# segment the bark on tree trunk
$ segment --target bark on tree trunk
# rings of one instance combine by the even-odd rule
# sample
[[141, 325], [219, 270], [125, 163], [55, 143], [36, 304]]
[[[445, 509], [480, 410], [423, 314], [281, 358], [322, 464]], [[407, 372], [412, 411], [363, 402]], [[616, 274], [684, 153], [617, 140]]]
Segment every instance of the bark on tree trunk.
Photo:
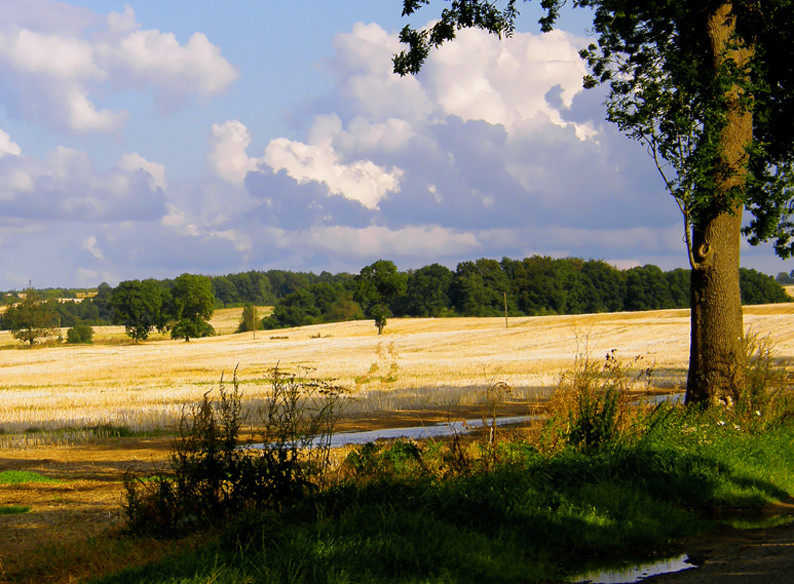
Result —
[[[727, 123], [721, 135], [723, 169], [716, 169], [718, 199], [710, 216], [699, 215], [693, 227], [692, 244], [695, 261], [691, 282], [691, 340], [686, 402], [730, 403], [735, 400], [744, 383], [745, 373], [744, 332], [739, 279], [741, 232], [743, 205], [723, 203], [735, 188], [744, 188], [747, 170], [747, 146], [752, 139], [752, 109], [741, 104], [741, 90], [735, 84], [726, 95], [728, 104]], [[707, 17], [706, 29], [712, 47], [715, 72], [730, 58], [741, 67], [751, 58], [753, 48], [734, 43], [735, 22], [730, 3], [725, 3]]]

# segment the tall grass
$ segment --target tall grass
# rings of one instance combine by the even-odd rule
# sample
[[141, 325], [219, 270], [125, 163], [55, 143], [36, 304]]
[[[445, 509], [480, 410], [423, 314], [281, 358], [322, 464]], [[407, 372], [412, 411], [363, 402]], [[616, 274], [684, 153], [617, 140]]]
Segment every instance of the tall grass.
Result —
[[260, 440], [265, 446], [256, 454], [242, 447], [239, 435], [244, 422], [240, 387], [235, 373], [229, 388], [221, 377], [214, 400], [207, 391], [200, 403], [183, 413], [170, 463], [162, 472], [143, 478], [132, 475], [125, 476], [126, 498], [124, 508], [131, 532], [164, 535], [182, 534], [223, 520], [246, 509], [284, 508], [324, 485], [325, 474], [330, 462], [330, 439], [339, 414], [339, 401], [344, 389], [327, 381], [319, 380], [274, 368], [269, 375], [270, 389], [259, 412]]

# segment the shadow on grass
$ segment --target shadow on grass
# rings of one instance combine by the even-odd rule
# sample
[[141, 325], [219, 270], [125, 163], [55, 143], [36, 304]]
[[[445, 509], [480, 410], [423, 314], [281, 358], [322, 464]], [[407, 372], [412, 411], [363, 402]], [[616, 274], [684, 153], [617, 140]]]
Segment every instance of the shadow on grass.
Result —
[[[682, 451], [663, 442], [608, 448], [588, 453], [569, 450], [550, 458], [518, 444], [510, 460], [487, 472], [473, 472], [441, 479], [433, 465], [438, 463], [425, 451], [423, 464], [412, 466], [410, 472], [351, 480], [312, 496], [285, 512], [261, 511], [240, 515], [213, 544], [151, 567], [119, 575], [101, 582], [201, 582], [214, 577], [219, 582], [443, 582], [452, 583], [527, 582], [558, 579], [588, 559], [647, 556], [671, 551], [671, 542], [710, 529], [715, 512], [731, 505], [757, 506], [787, 497], [785, 486], [794, 483], [791, 461], [776, 457], [776, 473], [787, 473], [777, 484], [761, 477], [768, 476], [767, 457], [759, 456], [758, 465], [729, 458], [741, 454], [740, 446]], [[794, 431], [786, 428], [773, 440], [767, 440], [760, 448], [778, 448], [777, 442], [790, 440]]]

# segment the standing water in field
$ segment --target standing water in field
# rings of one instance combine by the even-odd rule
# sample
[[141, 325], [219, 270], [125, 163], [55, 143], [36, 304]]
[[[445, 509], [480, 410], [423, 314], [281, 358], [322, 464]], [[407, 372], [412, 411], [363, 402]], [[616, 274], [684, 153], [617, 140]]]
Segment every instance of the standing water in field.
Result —
[[[335, 447], [364, 444], [381, 439], [392, 439], [405, 438], [418, 440], [469, 433], [483, 427], [483, 419], [471, 419], [469, 420], [438, 424], [430, 424], [421, 426], [400, 428], [392, 428], [368, 431], [334, 433], [330, 441], [330, 447]], [[512, 416], [510, 417], [499, 417], [494, 420], [497, 426], [516, 424], [538, 419], [538, 416]], [[261, 443], [243, 446], [252, 449], [261, 449], [267, 446]]]
[[605, 584], [633, 584], [653, 576], [672, 573], [697, 568], [689, 559], [686, 554], [672, 558], [668, 558], [654, 562], [631, 565], [623, 565], [606, 569], [600, 569], [579, 573], [567, 580], [572, 583]]

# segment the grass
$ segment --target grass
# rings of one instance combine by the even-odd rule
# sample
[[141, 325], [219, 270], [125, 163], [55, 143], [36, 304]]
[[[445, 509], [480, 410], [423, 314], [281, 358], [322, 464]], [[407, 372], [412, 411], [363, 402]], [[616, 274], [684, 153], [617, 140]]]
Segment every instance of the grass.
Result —
[[0, 516], [5, 515], [13, 515], [26, 513], [30, 511], [30, 506], [21, 506], [11, 505], [9, 506], [0, 506]]
[[47, 483], [58, 482], [57, 480], [45, 476], [39, 473], [27, 471], [8, 470], [0, 472], [0, 485], [8, 485], [26, 483]]
[[[550, 457], [522, 441], [501, 444], [500, 464], [485, 471], [473, 467], [464, 473], [446, 474], [449, 451], [437, 444], [419, 445], [420, 464], [393, 464], [404, 455], [382, 446], [359, 471], [369, 475], [345, 481], [306, 500], [302, 505], [284, 512], [263, 511], [242, 516], [212, 541], [188, 552], [168, 557], [161, 562], [98, 580], [104, 584], [145, 583], [151, 584], [216, 582], [221, 583], [442, 582], [446, 583], [533, 582], [565, 578], [573, 567], [582, 566], [594, 558], [645, 557], [675, 551], [678, 539], [706, 531], [714, 525], [715, 517], [733, 508], [756, 509], [794, 493], [794, 425], [786, 422], [757, 435], [717, 425], [711, 416], [677, 413], [645, 438], [589, 452], [569, 448]], [[697, 430], [682, 435], [682, 423]]]

